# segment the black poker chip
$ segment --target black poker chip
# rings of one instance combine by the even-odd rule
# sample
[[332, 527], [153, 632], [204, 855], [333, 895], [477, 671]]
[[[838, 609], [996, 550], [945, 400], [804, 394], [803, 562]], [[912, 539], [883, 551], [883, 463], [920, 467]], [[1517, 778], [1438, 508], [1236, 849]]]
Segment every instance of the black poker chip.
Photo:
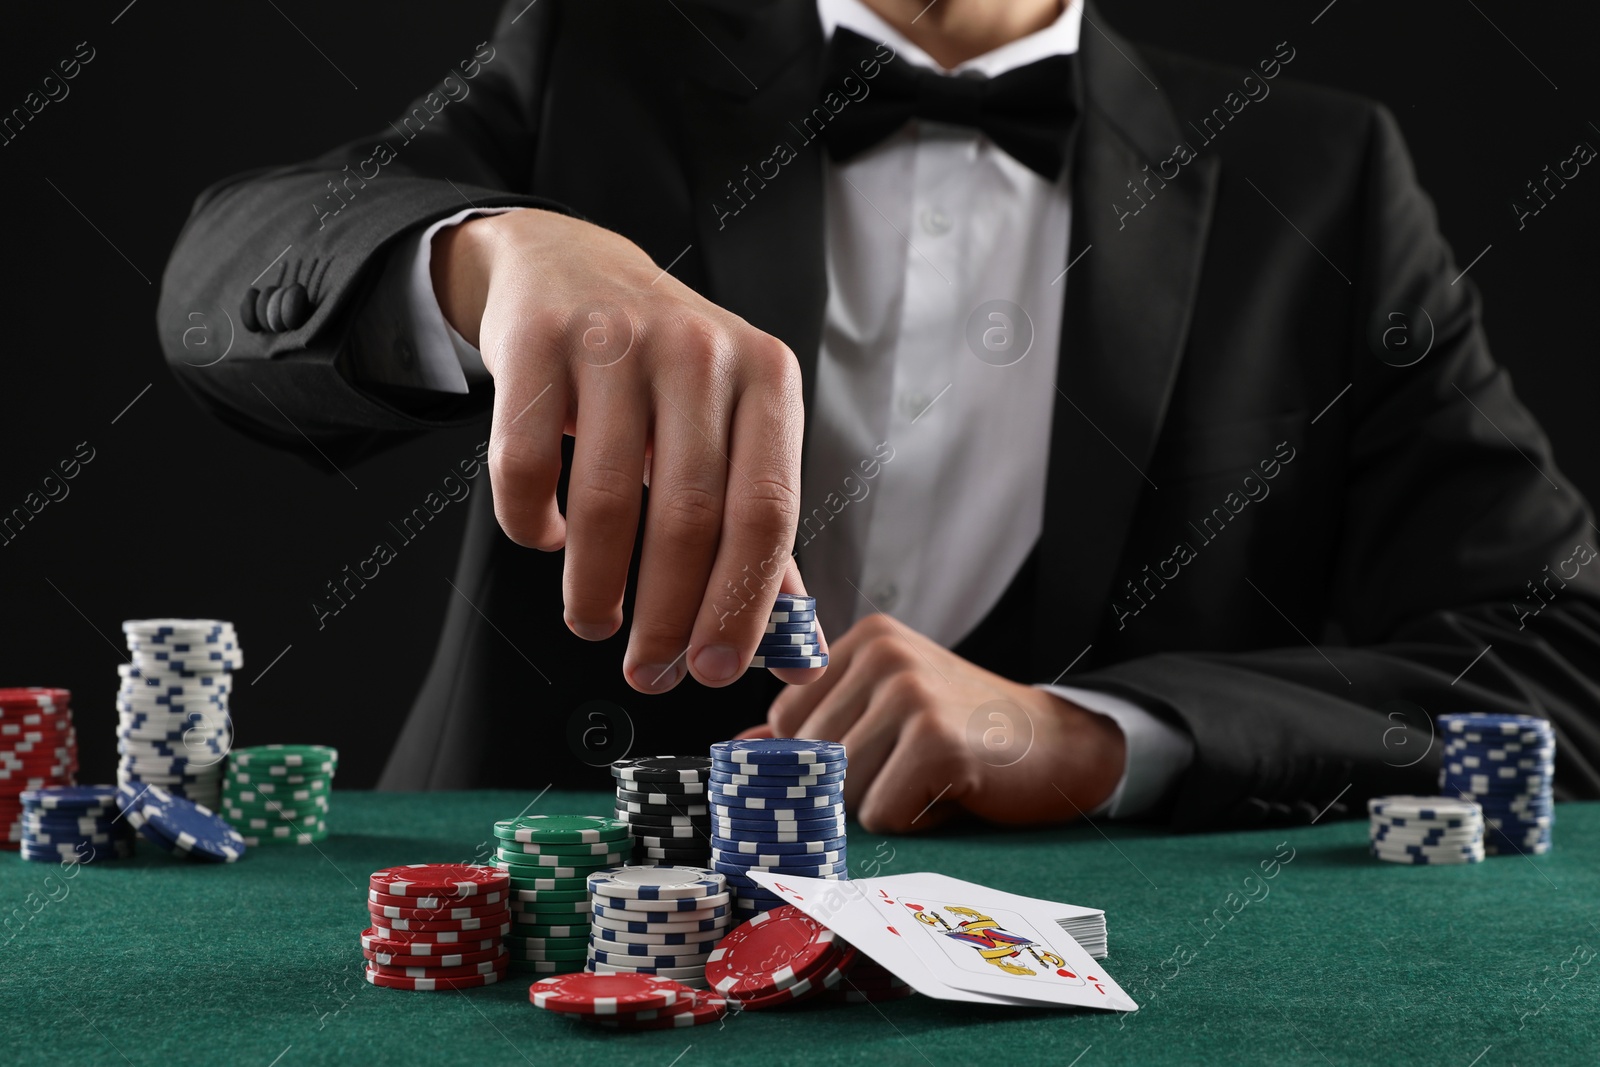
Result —
[[690, 783], [707, 781], [711, 767], [710, 756], [659, 755], [638, 757], [616, 761], [612, 765], [612, 774], [621, 782], [658, 783]]

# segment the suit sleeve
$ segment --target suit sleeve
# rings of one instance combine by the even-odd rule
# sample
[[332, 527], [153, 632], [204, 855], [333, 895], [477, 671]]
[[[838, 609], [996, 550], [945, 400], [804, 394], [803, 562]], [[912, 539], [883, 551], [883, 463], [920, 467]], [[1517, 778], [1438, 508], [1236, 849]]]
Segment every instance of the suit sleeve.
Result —
[[[359, 324], [359, 310], [390, 249], [407, 234], [471, 206], [565, 208], [516, 191], [530, 187], [555, 4], [511, 3], [503, 10], [494, 35], [383, 129], [308, 162], [235, 176], [206, 189], [197, 199], [164, 273], [156, 327], [169, 365], [181, 382], [215, 415], [253, 437], [306, 453], [319, 449], [338, 460], [352, 459], [424, 430], [473, 420], [488, 407], [482, 389], [464, 398], [362, 385], [353, 366], [415, 356]], [[248, 330], [241, 307], [251, 289], [303, 283], [313, 310], [298, 328]], [[193, 312], [214, 325], [231, 316], [232, 348], [218, 361], [214, 336], [202, 356], [188, 346]]]
[[[1557, 797], [1600, 796], [1600, 537], [1586, 503], [1553, 463], [1549, 442], [1491, 355], [1480, 322], [1478, 297], [1438, 232], [1432, 204], [1419, 188], [1393, 116], [1375, 108], [1362, 184], [1353, 200], [1363, 256], [1351, 342], [1349, 408], [1332, 421], [1347, 455], [1337, 565], [1328, 576], [1342, 645], [1308, 629], [1309, 643], [1237, 654], [1159, 654], [1073, 677], [1074, 684], [1120, 694], [1181, 721], [1196, 743], [1195, 760], [1178, 784], [1170, 816], [1177, 828], [1294, 823], [1363, 811], [1367, 797], [1398, 792], [1437, 793], [1442, 743], [1430, 721], [1439, 714], [1467, 710], [1529, 714], [1549, 718], [1557, 736]], [[1423, 344], [1431, 321], [1432, 349], [1410, 368], [1387, 366], [1370, 349], [1368, 323], [1406, 321], [1413, 343]], [[1390, 321], [1386, 308], [1409, 316]]]

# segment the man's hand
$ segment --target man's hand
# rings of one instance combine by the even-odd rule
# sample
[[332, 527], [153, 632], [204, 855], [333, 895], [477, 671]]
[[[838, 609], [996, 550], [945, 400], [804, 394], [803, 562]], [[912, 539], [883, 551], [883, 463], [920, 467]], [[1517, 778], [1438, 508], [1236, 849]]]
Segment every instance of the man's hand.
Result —
[[[777, 592], [805, 592], [790, 554], [798, 522], [802, 395], [797, 360], [785, 344], [699, 296], [663, 270], [633, 243], [610, 231], [553, 212], [522, 210], [468, 221], [435, 235], [431, 265], [435, 291], [446, 319], [481, 352], [496, 386], [488, 462], [497, 520], [516, 543], [549, 551], [565, 548], [564, 595], [566, 623], [581, 638], [600, 641], [616, 633], [641, 507], [642, 485], [651, 486], [634, 618], [623, 673], [642, 692], [665, 692], [689, 672], [705, 685], [724, 686], [740, 675], [754, 652]], [[564, 518], [555, 502], [563, 434], [576, 438]], [[821, 671], [775, 671], [787, 682], [807, 682]]]
[[929, 828], [963, 808], [990, 822], [1014, 825], [1065, 822], [1095, 808], [1113, 792], [1125, 768], [1125, 742], [1120, 728], [1112, 721], [1034, 687], [1017, 684], [974, 665], [882, 614], [866, 617], [831, 645], [829, 673], [813, 685], [785, 690], [772, 704], [766, 725], [746, 732], [746, 736], [781, 736], [843, 741], [849, 760], [845, 799], [865, 827], [876, 832], [906, 832]]

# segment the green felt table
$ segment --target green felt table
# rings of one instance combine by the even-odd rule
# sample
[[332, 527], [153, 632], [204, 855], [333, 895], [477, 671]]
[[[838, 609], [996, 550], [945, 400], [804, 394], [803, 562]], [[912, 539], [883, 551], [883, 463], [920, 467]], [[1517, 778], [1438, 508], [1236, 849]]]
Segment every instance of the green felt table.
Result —
[[1499, 857], [1471, 867], [1398, 867], [1368, 857], [1363, 821], [1263, 832], [1181, 836], [1119, 826], [886, 838], [853, 827], [849, 840], [854, 874], [936, 871], [1007, 890], [1106, 909], [1111, 940], [1106, 967], [1144, 1007], [1133, 1015], [972, 1007], [916, 997], [882, 1005], [813, 1005], [746, 1015], [692, 1030], [629, 1034], [603, 1031], [531, 1007], [526, 976], [467, 992], [407, 992], [370, 987], [361, 977], [360, 941], [370, 871], [402, 863], [473, 861], [490, 843], [490, 823], [522, 811], [605, 812], [604, 796], [519, 793], [334, 794], [331, 839], [317, 847], [258, 847], [234, 865], [189, 864], [144, 846], [134, 860], [84, 866], [68, 881], [56, 867], [0, 854], [0, 898], [5, 916], [0, 987], [0, 1063], [63, 1065], [534, 1065], [857, 1064], [891, 1065], [1050, 1064], [1437, 1064], [1457, 1067], [1595, 1062], [1600, 1038], [1600, 803], [1559, 808], [1555, 852], [1535, 859]]

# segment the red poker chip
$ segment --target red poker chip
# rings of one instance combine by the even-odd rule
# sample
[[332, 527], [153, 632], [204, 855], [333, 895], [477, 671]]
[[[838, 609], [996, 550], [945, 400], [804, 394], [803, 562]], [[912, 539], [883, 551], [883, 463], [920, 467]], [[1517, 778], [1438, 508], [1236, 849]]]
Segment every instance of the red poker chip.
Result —
[[856, 950], [849, 946], [834, 965], [776, 992], [758, 997], [747, 997], [732, 1001], [739, 1010], [757, 1011], [783, 1007], [810, 999], [822, 993], [842, 986], [844, 972], [855, 958]]
[[840, 962], [844, 942], [837, 940], [833, 932], [792, 905], [781, 905], [746, 922], [726, 935], [706, 960], [706, 977], [710, 986], [724, 996], [740, 1002], [770, 996], [806, 981]]
[[362, 953], [367, 960], [381, 967], [394, 968], [450, 968], [493, 961], [502, 958], [509, 958], [509, 953], [502, 944], [478, 951], [427, 955], [399, 954], [363, 948]]
[[369, 902], [368, 911], [376, 919], [399, 919], [415, 921], [442, 922], [469, 919], [481, 919], [492, 916], [505, 916], [509, 915], [507, 903], [502, 900], [478, 906], [459, 906], [459, 902], [443, 902], [444, 906], [417, 907], [413, 906], [392, 906]]
[[676, 981], [646, 974], [628, 973], [599, 974], [586, 972], [577, 972], [543, 979], [532, 984], [529, 991], [530, 1001], [537, 1007], [559, 1012], [610, 1016], [625, 1015], [644, 1010], [666, 1008], [695, 997], [696, 991]]
[[410, 937], [413, 944], [424, 942], [439, 945], [474, 943], [484, 939], [496, 939], [504, 937], [510, 932], [511, 923], [506, 922], [495, 926], [458, 930], [431, 930], [399, 929], [380, 924], [371, 927], [376, 937], [388, 940]]
[[461, 933], [493, 928], [510, 923], [512, 914], [502, 905], [494, 905], [490, 913], [484, 916], [455, 919], [423, 920], [419, 919], [389, 918], [372, 914], [372, 921], [375, 926], [393, 931], [431, 933], [452, 932]]
[[364, 950], [395, 955], [436, 956], [490, 950], [500, 946], [500, 938], [487, 932], [461, 939], [447, 942], [433, 940], [431, 935], [420, 936], [399, 932], [394, 935], [379, 935], [375, 926], [362, 931], [361, 942]]
[[681, 1001], [669, 1009], [645, 1010], [632, 1014], [594, 1020], [604, 1027], [622, 1030], [656, 1030], [692, 1027], [720, 1020], [729, 1011], [729, 1002], [725, 999], [697, 991], [694, 999], [687, 1003]]
[[500, 903], [507, 900], [509, 893], [495, 891], [478, 894], [464, 900], [460, 898], [429, 896], [397, 896], [369, 889], [368, 899], [369, 905], [377, 905], [419, 909], [442, 907], [447, 908], [465, 906], [477, 907]]
[[509, 955], [491, 960], [473, 964], [464, 964], [452, 967], [436, 966], [408, 967], [381, 964], [375, 961], [370, 962], [367, 969], [374, 974], [403, 978], [465, 978], [485, 974], [503, 975], [509, 967]]
[[63, 708], [70, 704], [71, 695], [69, 690], [49, 687], [24, 687], [20, 688], [0, 688], [0, 707], [4, 709], [53, 706]]
[[459, 898], [475, 896], [487, 892], [505, 892], [510, 886], [509, 872], [492, 867], [463, 864], [415, 864], [390, 868], [374, 872], [369, 879], [369, 888], [393, 896], [430, 896]]
[[497, 972], [453, 978], [405, 977], [378, 973], [369, 963], [363, 971], [368, 983], [378, 986], [413, 991], [429, 991], [473, 988], [494, 984], [502, 978], [504, 972]]

